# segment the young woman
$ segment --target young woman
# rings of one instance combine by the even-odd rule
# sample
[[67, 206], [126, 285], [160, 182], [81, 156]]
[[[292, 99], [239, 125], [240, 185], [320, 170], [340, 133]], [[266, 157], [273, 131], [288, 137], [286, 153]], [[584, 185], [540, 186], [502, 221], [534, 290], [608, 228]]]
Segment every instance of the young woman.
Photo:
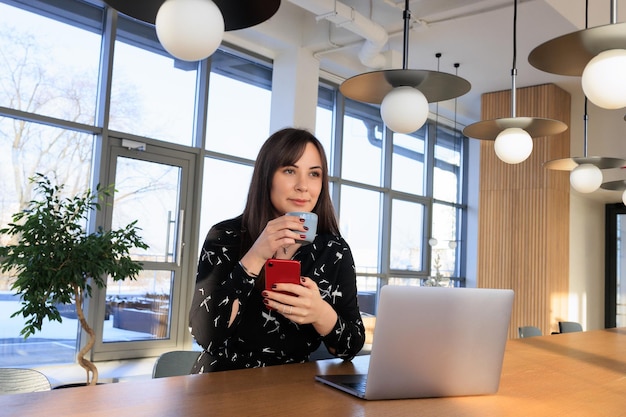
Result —
[[[352, 359], [364, 345], [365, 333], [358, 306], [355, 269], [352, 254], [347, 244], [340, 235], [329, 192], [327, 161], [321, 143], [306, 130], [287, 128], [274, 133], [262, 146], [256, 161], [245, 209], [241, 216], [214, 225], [208, 233], [200, 255], [190, 319], [191, 333], [204, 350], [191, 372], [196, 373], [304, 362], [323, 342], [330, 353], [346, 360]], [[264, 288], [264, 264], [270, 258], [298, 260], [301, 264], [301, 284], [278, 284], [269, 291]], [[308, 211], [318, 214], [318, 233], [313, 243], [304, 245], [295, 242], [306, 229], [298, 216], [285, 216], [292, 211]]]

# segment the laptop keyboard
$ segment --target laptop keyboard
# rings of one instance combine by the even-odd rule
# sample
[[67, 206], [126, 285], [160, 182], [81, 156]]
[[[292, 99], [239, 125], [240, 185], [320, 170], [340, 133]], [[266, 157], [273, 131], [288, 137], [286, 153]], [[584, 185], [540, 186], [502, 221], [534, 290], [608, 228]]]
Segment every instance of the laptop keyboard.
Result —
[[364, 393], [366, 388], [366, 381], [364, 378], [362, 381], [352, 382], [345, 382], [342, 384], [358, 392], [360, 392]]

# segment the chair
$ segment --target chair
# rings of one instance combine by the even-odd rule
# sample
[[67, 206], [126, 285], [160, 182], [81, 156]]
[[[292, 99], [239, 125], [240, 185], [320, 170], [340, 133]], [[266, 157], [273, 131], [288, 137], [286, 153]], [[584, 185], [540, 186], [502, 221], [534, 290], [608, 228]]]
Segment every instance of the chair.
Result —
[[536, 336], [541, 336], [542, 334], [541, 330], [538, 327], [534, 326], [519, 326], [518, 329], [519, 336], [520, 338], [524, 338]]
[[583, 331], [582, 324], [575, 322], [561, 321], [557, 324], [559, 324], [559, 332], [562, 333], [578, 332]]
[[190, 374], [191, 369], [199, 356], [201, 352], [197, 351], [170, 351], [159, 356], [154, 364], [152, 376], [154, 378], [168, 377], [173, 376], [186, 375]]
[[0, 395], [44, 391], [51, 390], [51, 385], [47, 377], [40, 372], [32, 369], [22, 368], [0, 368]]

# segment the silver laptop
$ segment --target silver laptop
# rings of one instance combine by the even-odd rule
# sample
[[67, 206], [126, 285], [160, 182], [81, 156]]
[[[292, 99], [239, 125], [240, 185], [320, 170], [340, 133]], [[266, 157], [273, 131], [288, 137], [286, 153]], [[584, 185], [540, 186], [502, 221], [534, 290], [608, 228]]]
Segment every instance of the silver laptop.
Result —
[[361, 398], [369, 400], [437, 397], [495, 394], [498, 390], [514, 294], [512, 290], [500, 289], [456, 288], [397, 286], [386, 285], [381, 290], [376, 322], [368, 371], [367, 375], [317, 375], [316, 380]]

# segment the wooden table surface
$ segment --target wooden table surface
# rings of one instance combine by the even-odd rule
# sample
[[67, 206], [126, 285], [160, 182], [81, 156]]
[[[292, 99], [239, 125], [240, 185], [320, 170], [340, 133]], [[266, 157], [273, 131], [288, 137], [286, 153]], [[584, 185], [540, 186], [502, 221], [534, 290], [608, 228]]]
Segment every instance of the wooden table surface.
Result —
[[368, 356], [357, 357], [351, 364], [332, 359], [302, 364], [166, 378], [139, 380], [88, 387], [58, 389], [45, 392], [0, 396], [0, 415], [17, 416], [177, 416], [227, 416], [231, 417], [264, 416], [343, 416], [528, 416], [613, 416], [626, 415], [626, 328], [621, 328], [508, 340], [499, 392], [494, 395], [406, 400], [368, 401], [355, 398], [314, 381], [314, 375], [324, 373], [365, 373]]

